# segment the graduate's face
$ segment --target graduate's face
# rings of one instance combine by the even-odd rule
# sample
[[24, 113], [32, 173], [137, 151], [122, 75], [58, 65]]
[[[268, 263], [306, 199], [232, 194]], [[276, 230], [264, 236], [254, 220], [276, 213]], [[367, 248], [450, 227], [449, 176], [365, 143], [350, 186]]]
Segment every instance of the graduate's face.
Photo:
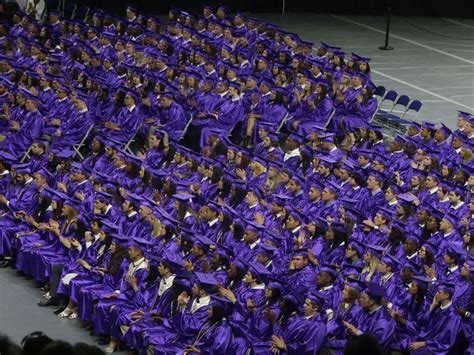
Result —
[[35, 185], [39, 188], [46, 185], [47, 183], [46, 179], [41, 175], [37, 173], [35, 174], [34, 175], [34, 181]]
[[291, 215], [290, 215], [287, 220], [286, 225], [288, 229], [293, 229], [299, 226], [300, 222], [296, 219]]
[[375, 303], [364, 291], [361, 296], [359, 302], [361, 307], [365, 309], [368, 309], [374, 305]]
[[418, 246], [414, 240], [413, 239], [409, 239], [407, 238], [403, 244], [403, 251], [404, 249], [405, 253], [410, 254], [414, 253], [418, 248]]
[[461, 268], [461, 276], [465, 278], [469, 277], [470, 275], [470, 267], [468, 263], [463, 263], [462, 267]]
[[318, 312], [319, 307], [313, 302], [309, 299], [305, 299], [305, 301], [303, 305], [303, 308], [305, 316], [308, 316], [313, 315]]
[[292, 259], [295, 269], [299, 270], [300, 269], [301, 269], [307, 265], [308, 265], [308, 258], [303, 256], [294, 256]]
[[438, 290], [435, 296], [435, 297], [438, 302], [442, 302], [450, 299], [450, 294], [442, 290]]

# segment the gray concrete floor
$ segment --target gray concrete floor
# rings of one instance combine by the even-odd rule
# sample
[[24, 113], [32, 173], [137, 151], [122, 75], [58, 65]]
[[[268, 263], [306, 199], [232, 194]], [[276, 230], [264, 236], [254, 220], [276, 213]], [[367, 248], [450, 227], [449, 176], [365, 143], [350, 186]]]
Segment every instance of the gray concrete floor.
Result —
[[302, 39], [317, 43], [323, 41], [335, 46], [342, 47], [346, 53], [355, 52], [363, 56], [372, 58], [371, 67], [373, 68], [372, 77], [375, 83], [407, 95], [411, 98], [422, 100], [424, 104], [418, 119], [445, 123], [454, 128], [456, 119], [456, 110], [474, 112], [474, 19], [452, 19], [415, 17], [409, 18], [392, 16], [390, 45], [394, 47], [394, 51], [382, 51], [377, 48], [384, 44], [385, 32], [385, 17], [344, 15], [288, 13], [284, 15], [276, 14], [259, 14], [255, 16], [263, 18], [288, 31], [298, 33]]
[[[15, 342], [19, 345], [24, 336], [36, 331], [42, 331], [52, 338], [64, 340], [73, 344], [79, 342], [83, 342], [92, 345], [98, 346], [94, 337], [90, 336], [88, 331], [81, 329], [79, 320], [62, 319], [53, 314], [54, 308], [50, 307], [40, 307], [36, 305], [42, 298], [43, 292], [35, 286], [35, 282], [22, 276], [17, 275], [16, 271], [7, 267], [6, 269], [0, 269], [0, 333], [6, 334]], [[126, 354], [124, 352], [115, 354]]]

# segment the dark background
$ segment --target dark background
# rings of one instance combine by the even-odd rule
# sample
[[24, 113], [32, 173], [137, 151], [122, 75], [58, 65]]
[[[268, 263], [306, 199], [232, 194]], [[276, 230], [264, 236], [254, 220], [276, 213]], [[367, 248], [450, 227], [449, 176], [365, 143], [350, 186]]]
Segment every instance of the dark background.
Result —
[[[74, 0], [79, 4], [84, 4], [92, 8], [97, 7], [116, 14], [122, 14], [128, 2], [138, 3], [143, 12], [151, 14], [165, 14], [171, 5], [190, 12], [200, 12], [204, 3], [216, 5], [221, 4], [225, 5], [232, 9], [236, 9], [246, 12], [281, 12], [282, 0], [223, 0], [219, 1], [179, 0], [137, 0], [133, 1], [113, 0]], [[474, 18], [474, 0], [391, 0], [394, 14], [404, 16], [429, 16]], [[286, 11], [291, 12], [303, 12], [326, 13], [371, 15], [380, 15], [384, 13], [385, 4], [387, 0], [286, 0]]]

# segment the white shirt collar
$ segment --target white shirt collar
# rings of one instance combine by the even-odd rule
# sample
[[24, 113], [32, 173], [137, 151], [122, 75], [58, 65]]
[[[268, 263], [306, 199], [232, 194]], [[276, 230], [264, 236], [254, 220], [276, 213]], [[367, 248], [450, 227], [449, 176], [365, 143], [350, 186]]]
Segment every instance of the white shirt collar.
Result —
[[443, 306], [442, 304], [440, 307], [440, 309], [443, 310], [451, 306], [452, 305], [452, 301], [449, 302], [449, 303]]

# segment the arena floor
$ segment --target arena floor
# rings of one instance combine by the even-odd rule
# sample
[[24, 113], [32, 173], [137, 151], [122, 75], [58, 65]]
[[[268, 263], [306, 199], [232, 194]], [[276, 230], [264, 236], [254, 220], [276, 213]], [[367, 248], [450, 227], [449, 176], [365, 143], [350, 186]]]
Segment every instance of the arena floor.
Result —
[[392, 17], [390, 45], [394, 47], [394, 51], [382, 51], [377, 48], [385, 43], [385, 17], [342, 15], [298, 14], [282, 14], [259, 14], [258, 16], [273, 23], [286, 30], [299, 34], [302, 39], [317, 43], [321, 40], [331, 45], [342, 47], [346, 53], [354, 52], [373, 59], [371, 63], [373, 82], [407, 95], [411, 98], [422, 100], [424, 104], [418, 119], [425, 119], [437, 123], [443, 121], [451, 127], [455, 126], [456, 110], [474, 112], [474, 20], [464, 19], [413, 17]]

